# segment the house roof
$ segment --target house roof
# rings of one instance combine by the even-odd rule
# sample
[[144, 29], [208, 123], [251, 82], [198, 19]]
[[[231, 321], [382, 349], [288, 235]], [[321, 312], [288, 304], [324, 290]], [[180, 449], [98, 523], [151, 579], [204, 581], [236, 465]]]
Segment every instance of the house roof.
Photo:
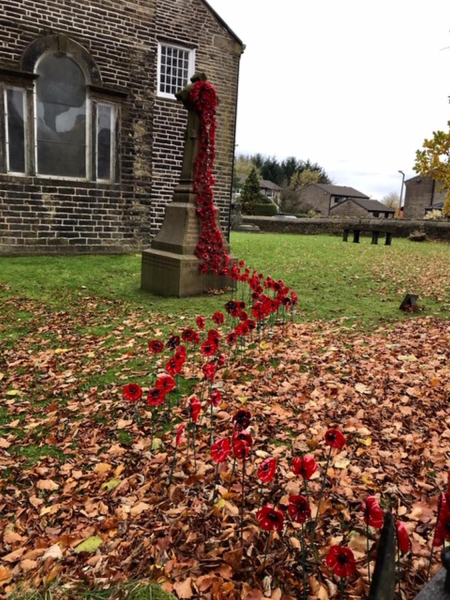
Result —
[[330, 211], [346, 202], [353, 202], [365, 209], [369, 212], [384, 212], [395, 213], [395, 210], [388, 207], [380, 201], [370, 199], [360, 198], [350, 198], [331, 207]]
[[316, 183], [310, 185], [315, 185], [327, 193], [331, 195], [338, 196], [342, 196], [354, 198], [361, 198], [368, 199], [369, 197], [362, 193], [351, 187], [334, 185], [330, 184], [322, 184]]
[[201, 0], [201, 1], [208, 9], [213, 15], [216, 19], [228, 32], [243, 48], [244, 51], [245, 49], [245, 45], [242, 41], [234, 32], [216, 11], [212, 7], [206, 0]]
[[440, 203], [433, 204], [426, 207], [426, 210], [442, 210], [444, 205], [444, 202], [438, 202]]
[[260, 180], [260, 187], [264, 189], [268, 189], [276, 191], [280, 191], [283, 189], [282, 188], [273, 182], [269, 180]]

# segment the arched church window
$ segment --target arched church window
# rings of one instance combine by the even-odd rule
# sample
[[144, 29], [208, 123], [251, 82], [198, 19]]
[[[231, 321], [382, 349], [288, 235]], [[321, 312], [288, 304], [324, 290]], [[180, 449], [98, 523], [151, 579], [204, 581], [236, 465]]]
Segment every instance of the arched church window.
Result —
[[52, 53], [43, 56], [39, 61], [36, 68], [37, 77], [36, 84], [36, 163], [38, 175], [84, 179], [88, 178], [88, 96], [85, 76], [79, 65], [68, 54]]

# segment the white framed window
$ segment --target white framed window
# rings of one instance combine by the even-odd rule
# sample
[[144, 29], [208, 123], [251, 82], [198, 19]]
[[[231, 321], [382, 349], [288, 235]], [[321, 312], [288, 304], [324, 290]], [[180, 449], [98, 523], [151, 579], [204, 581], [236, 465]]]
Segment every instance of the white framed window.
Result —
[[116, 110], [114, 105], [100, 102], [97, 105], [97, 128], [96, 133], [97, 137], [96, 144], [96, 176], [98, 181], [111, 182], [114, 178], [115, 137]]
[[27, 114], [26, 91], [24, 88], [12, 87], [5, 87], [4, 92], [5, 120], [6, 163], [6, 169], [9, 174], [18, 175], [25, 175], [27, 171], [27, 162], [26, 158], [27, 142], [26, 130], [27, 126]]
[[172, 44], [158, 43], [158, 75], [157, 82], [158, 88], [157, 90], [158, 96], [168, 98], [175, 98], [175, 93], [179, 91], [188, 84], [195, 71], [195, 50]]
[[35, 148], [36, 170], [38, 176], [60, 179], [83, 180], [89, 179], [89, 148], [90, 105], [85, 75], [79, 64], [68, 55], [51, 52], [43, 55], [36, 65], [36, 72], [39, 76], [35, 88]]

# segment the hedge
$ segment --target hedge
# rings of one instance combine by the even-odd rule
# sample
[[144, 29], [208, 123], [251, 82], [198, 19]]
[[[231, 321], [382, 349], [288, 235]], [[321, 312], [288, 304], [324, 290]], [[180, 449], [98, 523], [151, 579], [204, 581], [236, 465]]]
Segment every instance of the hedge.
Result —
[[277, 214], [278, 212], [276, 205], [272, 203], [273, 204], [255, 204], [252, 209], [253, 215], [258, 216], [273, 216]]

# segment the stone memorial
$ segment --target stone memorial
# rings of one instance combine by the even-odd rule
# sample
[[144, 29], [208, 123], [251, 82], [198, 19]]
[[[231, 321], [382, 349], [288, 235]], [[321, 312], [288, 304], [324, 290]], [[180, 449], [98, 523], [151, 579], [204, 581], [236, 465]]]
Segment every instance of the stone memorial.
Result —
[[[195, 74], [188, 85], [175, 96], [183, 103], [188, 112], [182, 168], [180, 183], [175, 189], [172, 202], [167, 205], [163, 225], [151, 244], [150, 248], [142, 252], [141, 289], [164, 297], [174, 296], [183, 297], [202, 294], [211, 289], [221, 289], [232, 286], [232, 281], [226, 276], [210, 272], [203, 274], [200, 270], [205, 261], [199, 257], [199, 241], [202, 235], [202, 225], [200, 217], [195, 177], [196, 171], [196, 162], [200, 150], [202, 130], [201, 117], [191, 99], [191, 89], [196, 82], [206, 82], [206, 76], [202, 74]], [[228, 256], [228, 246], [219, 231], [221, 249], [230, 263], [236, 260]], [[217, 229], [219, 219], [213, 216], [213, 226]]]

